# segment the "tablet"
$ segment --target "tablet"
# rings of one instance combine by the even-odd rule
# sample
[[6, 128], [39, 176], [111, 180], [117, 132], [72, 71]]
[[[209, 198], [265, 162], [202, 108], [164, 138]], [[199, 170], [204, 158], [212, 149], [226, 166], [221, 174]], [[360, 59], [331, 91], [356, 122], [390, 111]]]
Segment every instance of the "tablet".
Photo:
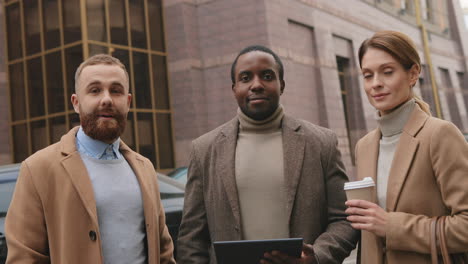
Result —
[[303, 238], [286, 238], [284, 239], [256, 240], [224, 241], [218, 241], [213, 243], [217, 261], [218, 264], [258, 264], [263, 257], [264, 253], [276, 250], [295, 257], [300, 257], [302, 252]]

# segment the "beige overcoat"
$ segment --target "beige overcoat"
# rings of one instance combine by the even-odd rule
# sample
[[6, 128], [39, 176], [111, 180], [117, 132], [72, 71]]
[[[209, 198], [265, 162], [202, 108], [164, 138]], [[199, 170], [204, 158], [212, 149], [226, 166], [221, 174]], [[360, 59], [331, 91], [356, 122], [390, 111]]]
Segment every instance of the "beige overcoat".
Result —
[[[303, 237], [305, 243], [312, 244], [321, 264], [340, 263], [356, 245], [358, 234], [346, 220], [345, 207], [345, 194], [342, 188], [347, 179], [337, 146], [337, 136], [329, 130], [285, 115], [282, 122], [282, 128], [285, 186], [289, 219], [290, 237]], [[239, 121], [235, 118], [229, 122], [197, 139], [193, 143], [187, 183], [183, 217], [179, 233], [177, 262], [184, 264], [188, 263], [199, 264], [216, 263], [212, 242], [217, 241], [242, 239], [242, 230], [239, 201], [235, 176], [235, 158]], [[258, 219], [258, 221], [269, 221], [272, 219]]]
[[[5, 227], [8, 250], [7, 263], [37, 263], [98, 264], [103, 263], [101, 247], [101, 238], [99, 230], [96, 207], [92, 184], [84, 164], [76, 148], [75, 139], [78, 126], [62, 137], [61, 141], [35, 153], [23, 162], [20, 171], [12, 201], [7, 214]], [[142, 194], [146, 226], [148, 263], [152, 264], [163, 263], [175, 263], [173, 256], [173, 244], [165, 223], [165, 215], [160, 199], [159, 190], [156, 173], [152, 164], [148, 159], [138, 154], [121, 142], [120, 150], [137, 176]]]
[[[396, 149], [389, 176], [387, 192], [386, 210], [389, 214], [386, 239], [378, 238], [369, 232], [362, 232], [361, 249], [361, 264], [375, 264], [384, 263], [384, 258], [388, 264], [417, 264], [430, 263], [430, 221], [433, 216], [449, 215], [445, 228], [448, 249], [451, 253], [464, 252], [468, 251], [468, 144], [461, 133], [452, 123], [429, 116], [416, 105], [409, 119], [405, 125]], [[381, 131], [377, 129], [368, 134], [357, 143], [356, 151], [358, 178], [371, 176], [376, 182], [377, 164]]]

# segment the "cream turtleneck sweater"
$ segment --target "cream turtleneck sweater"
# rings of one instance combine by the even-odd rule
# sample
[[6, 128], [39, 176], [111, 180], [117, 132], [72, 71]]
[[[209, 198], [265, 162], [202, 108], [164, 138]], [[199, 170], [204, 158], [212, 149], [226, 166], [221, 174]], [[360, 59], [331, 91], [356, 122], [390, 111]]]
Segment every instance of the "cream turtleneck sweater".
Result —
[[389, 114], [380, 117], [378, 111], [376, 114], [377, 121], [379, 124], [380, 129], [382, 133], [382, 137], [380, 141], [377, 169], [377, 193], [378, 203], [382, 208], [386, 209], [387, 187], [389, 175], [395, 151], [404, 127], [410, 116], [416, 104], [414, 99], [411, 99]]
[[286, 199], [284, 179], [283, 149], [281, 124], [284, 114], [281, 104], [276, 111], [267, 119], [260, 121], [252, 120], [238, 109], [238, 116], [240, 124], [236, 149], [235, 166], [236, 181], [240, 205], [240, 210], [243, 239], [249, 240], [254, 239], [265, 239], [284, 238], [289, 237], [288, 217], [286, 213]]

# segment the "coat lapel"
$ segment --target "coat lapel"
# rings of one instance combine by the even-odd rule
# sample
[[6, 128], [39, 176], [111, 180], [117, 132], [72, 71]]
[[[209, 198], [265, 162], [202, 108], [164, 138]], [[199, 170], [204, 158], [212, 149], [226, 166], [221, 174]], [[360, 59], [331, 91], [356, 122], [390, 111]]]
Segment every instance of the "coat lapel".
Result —
[[302, 166], [304, 157], [305, 143], [305, 139], [300, 130], [301, 124], [295, 120], [285, 115], [283, 119], [282, 128], [283, 151], [284, 161], [284, 171], [286, 194], [286, 206], [287, 214], [290, 220], [298, 184], [300, 179]]
[[[131, 149], [122, 142], [121, 143], [120, 150], [131, 167], [136, 176], [138, 180], [140, 189], [142, 194], [145, 218], [147, 223], [154, 223], [153, 217], [152, 213], [154, 209], [153, 207], [152, 198], [154, 195], [149, 187], [153, 185], [149, 181], [148, 177], [145, 177], [144, 165], [144, 161], [138, 158], [131, 150]], [[154, 176], [157, 177], [157, 175]]]
[[238, 119], [235, 118], [222, 129], [215, 146], [216, 163], [213, 165], [216, 166], [216, 175], [214, 176], [221, 178], [234, 216], [236, 222], [240, 227], [240, 208], [235, 173], [235, 153], [237, 141], [238, 127]]
[[[144, 161], [139, 158], [122, 140], [120, 143], [120, 150], [135, 174], [139, 183], [139, 185], [143, 202], [144, 213], [145, 219], [147, 239], [148, 243], [148, 248], [155, 248], [153, 241], [156, 241], [155, 233], [150, 231], [158, 227], [154, 226], [156, 222], [154, 218], [154, 203], [152, 202], [155, 195], [149, 187], [152, 186], [150, 179], [146, 175], [154, 175], [152, 173], [145, 173], [144, 167], [145, 169]], [[155, 257], [154, 250], [148, 250], [149, 263], [154, 262]], [[150, 168], [153, 170], [155, 168]], [[157, 177], [157, 175], [153, 176]]]
[[[379, 129], [375, 129], [377, 130], [372, 131], [369, 137], [365, 138], [359, 146], [358, 161], [358, 166], [357, 164], [358, 172], [357, 176], [360, 181], [365, 177], [372, 177], [375, 183], [377, 183], [377, 166], [379, 151], [379, 142], [381, 137], [381, 133]], [[375, 203], [377, 200], [376, 188], [374, 188], [374, 192], [373, 196], [374, 200]]]
[[387, 211], [395, 211], [399, 197], [412, 163], [414, 157], [417, 151], [419, 144], [419, 140], [415, 138], [416, 135], [424, 125], [429, 116], [422, 111], [419, 106], [415, 106], [413, 111], [403, 130], [403, 132], [399, 140], [394, 156], [389, 176], [387, 191], [387, 201], [386, 203]]
[[95, 202], [93, 187], [86, 168], [76, 148], [75, 137], [79, 127], [76, 127], [71, 130], [65, 135], [61, 138], [61, 142], [62, 153], [65, 157], [61, 161], [62, 164], [76, 189], [79, 196], [92, 220], [96, 227], [98, 226], [96, 203]]

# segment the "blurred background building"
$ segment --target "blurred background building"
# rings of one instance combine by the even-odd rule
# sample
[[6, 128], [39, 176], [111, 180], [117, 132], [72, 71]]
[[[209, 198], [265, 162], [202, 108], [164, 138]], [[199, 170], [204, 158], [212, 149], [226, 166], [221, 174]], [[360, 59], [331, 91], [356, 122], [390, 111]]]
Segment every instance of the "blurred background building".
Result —
[[229, 120], [235, 115], [237, 106], [231, 91], [230, 66], [238, 52], [247, 45], [258, 44], [269, 46], [280, 55], [285, 65], [286, 90], [281, 99], [286, 112], [317, 124], [333, 129], [339, 135], [339, 144], [346, 166], [352, 176], [354, 167], [354, 147], [358, 139], [376, 126], [374, 115], [375, 111], [367, 101], [357, 60], [357, 50], [361, 42], [377, 31], [387, 29], [402, 31], [412, 37], [416, 44], [424, 65], [422, 75], [414, 91], [430, 104], [433, 115], [451, 121], [463, 131], [468, 133], [468, 27], [465, 22], [467, 7], [463, 9], [460, 0], [164, 0], [3, 0], [0, 15], [0, 48], [0, 163], [19, 162], [37, 150], [59, 140], [61, 135], [79, 123], [69, 100], [74, 84], [74, 71], [83, 59], [97, 53], [109, 53], [121, 59], [126, 65], [131, 77], [131, 91], [134, 95], [127, 131], [123, 138], [132, 147], [152, 160], [158, 170], [166, 170], [187, 164], [191, 140]]

